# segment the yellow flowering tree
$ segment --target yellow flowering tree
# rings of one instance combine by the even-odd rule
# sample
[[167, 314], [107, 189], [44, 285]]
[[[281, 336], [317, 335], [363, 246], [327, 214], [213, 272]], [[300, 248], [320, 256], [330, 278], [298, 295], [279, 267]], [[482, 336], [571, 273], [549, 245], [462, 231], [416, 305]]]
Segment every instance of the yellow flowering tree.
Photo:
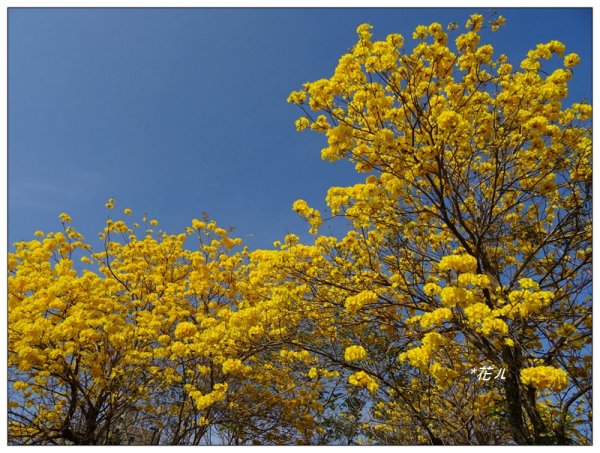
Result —
[[[320, 389], [317, 383], [300, 386], [290, 379], [294, 360], [284, 361], [279, 350], [265, 349], [270, 337], [284, 322], [276, 312], [276, 303], [257, 309], [246, 279], [246, 250], [236, 250], [242, 242], [211, 221], [195, 219], [181, 234], [170, 235], [155, 229], [159, 222], [143, 218], [145, 225], [110, 219], [100, 235], [105, 250], [96, 252], [70, 224], [69, 215], [60, 214], [64, 232], [48, 233], [38, 232], [35, 240], [15, 244], [15, 252], [9, 254], [9, 440], [17, 444], [110, 444], [133, 443], [189, 444], [212, 443], [291, 443], [310, 439], [312, 414], [321, 410], [316, 401]], [[198, 240], [195, 251], [187, 249], [185, 243]], [[106, 206], [114, 209], [113, 199]], [[241, 301], [241, 289], [247, 297]]]
[[[357, 27], [358, 43], [342, 57], [330, 78], [309, 82], [287, 100], [300, 106], [306, 114], [295, 123], [299, 130], [309, 128], [328, 137], [320, 156], [329, 162], [348, 158], [367, 179], [351, 187], [331, 187], [327, 195], [328, 216], [302, 202], [298, 213], [305, 216], [313, 232], [327, 216], [347, 218], [351, 229], [341, 241], [318, 237], [315, 243], [327, 265], [305, 269], [305, 263], [289, 265], [291, 273], [310, 285], [322, 317], [334, 319], [340, 343], [359, 335], [361, 344], [337, 352], [338, 360], [359, 358], [367, 364], [349, 378], [352, 385], [373, 390], [379, 385], [372, 415], [376, 419], [366, 425], [376, 442], [453, 444], [457, 443], [589, 443], [591, 395], [591, 106], [584, 102], [565, 105], [568, 83], [579, 56], [565, 53], [565, 46], [556, 40], [536, 45], [520, 63], [504, 55], [495, 56], [492, 45], [480, 41], [486, 25], [495, 32], [505, 21], [502, 17], [488, 22], [476, 13], [467, 21], [465, 32], [447, 31], [438, 23], [417, 27], [412, 37], [416, 44], [409, 49], [402, 35], [393, 34], [381, 41], [374, 40], [368, 23]], [[482, 366], [496, 369], [491, 379], [476, 379]], [[544, 69], [546, 59], [554, 69]]]

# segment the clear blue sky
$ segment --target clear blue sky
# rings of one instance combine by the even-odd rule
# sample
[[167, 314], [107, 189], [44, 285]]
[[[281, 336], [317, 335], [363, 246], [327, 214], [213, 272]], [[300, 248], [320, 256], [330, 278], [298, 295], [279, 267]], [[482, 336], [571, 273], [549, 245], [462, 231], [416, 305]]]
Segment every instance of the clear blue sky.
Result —
[[[222, 226], [232, 226], [251, 248], [267, 247], [290, 231], [308, 240], [307, 227], [290, 208], [294, 200], [302, 197], [315, 207], [322, 208], [328, 186], [345, 185], [361, 180], [346, 163], [329, 164], [320, 160], [320, 150], [325, 144], [324, 136], [312, 132], [296, 133], [293, 123], [301, 111], [286, 102], [287, 95], [307, 81], [330, 76], [340, 56], [356, 42], [355, 28], [364, 21], [373, 24], [376, 39], [393, 32], [403, 33], [411, 45], [410, 36], [415, 25], [456, 21], [462, 26], [471, 12], [485, 13], [486, 9], [89, 9], [9, 9], [9, 13], [8, 48], [9, 68], [8, 243], [32, 238], [35, 230], [54, 231], [60, 229], [57, 215], [64, 211], [73, 217], [75, 227], [94, 243], [107, 215], [104, 203], [110, 196], [117, 199], [116, 213], [129, 206], [138, 218], [147, 212], [169, 233], [177, 233], [205, 211]], [[591, 99], [592, 61], [592, 9], [523, 9], [499, 8], [497, 12], [507, 18], [507, 27], [487, 36], [498, 52], [508, 54], [512, 62], [519, 62], [536, 43], [557, 39], [582, 57], [571, 85], [569, 100]]]

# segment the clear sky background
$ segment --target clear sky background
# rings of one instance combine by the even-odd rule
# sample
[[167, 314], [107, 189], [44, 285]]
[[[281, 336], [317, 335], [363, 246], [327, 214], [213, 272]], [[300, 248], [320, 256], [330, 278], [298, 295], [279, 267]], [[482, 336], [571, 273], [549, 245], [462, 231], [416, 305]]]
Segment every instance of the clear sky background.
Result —
[[[169, 233], [177, 233], [205, 211], [223, 227], [232, 226], [251, 248], [267, 247], [291, 231], [309, 241], [306, 224], [290, 209], [293, 202], [300, 197], [316, 208], [323, 208], [327, 187], [363, 181], [346, 162], [330, 164], [320, 160], [320, 151], [326, 144], [325, 136], [311, 132], [296, 133], [294, 123], [301, 110], [285, 102], [290, 91], [298, 89], [304, 82], [330, 76], [338, 60], [356, 41], [355, 27], [364, 22], [372, 23], [376, 40], [396, 31], [404, 35], [411, 49], [413, 28], [420, 24], [458, 22], [461, 27], [472, 12], [486, 13], [487, 9], [145, 9], [8, 9], [8, 243], [32, 239], [34, 230], [59, 231], [58, 213], [66, 212], [73, 217], [75, 227], [94, 245], [108, 215], [104, 204], [110, 196], [116, 198], [116, 217], [127, 207], [134, 210], [133, 222], [147, 212]], [[495, 11], [507, 18], [507, 25], [495, 33], [487, 32], [483, 38], [517, 65], [530, 47], [556, 38], [582, 57], [570, 85], [569, 101], [591, 100], [592, 66], [592, 9], [522, 9], [500, 8]]]

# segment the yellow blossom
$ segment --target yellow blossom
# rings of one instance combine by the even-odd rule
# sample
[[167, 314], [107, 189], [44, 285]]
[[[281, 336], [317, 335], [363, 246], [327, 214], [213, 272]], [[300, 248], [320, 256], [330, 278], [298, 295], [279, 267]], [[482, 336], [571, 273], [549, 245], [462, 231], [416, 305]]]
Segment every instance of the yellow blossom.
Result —
[[454, 255], [445, 256], [438, 265], [438, 268], [443, 271], [449, 270], [453, 270], [460, 273], [463, 272], [473, 273], [476, 271], [477, 263], [476, 258], [468, 254], [458, 254]]
[[520, 374], [522, 383], [525, 384], [530, 385], [540, 390], [550, 389], [557, 392], [563, 390], [568, 384], [568, 375], [564, 370], [550, 366], [538, 366], [523, 369]]
[[571, 54], [566, 55], [564, 59], [564, 63], [565, 67], [570, 68], [575, 66], [579, 64], [580, 62], [580, 58], [577, 54], [573, 53], [569, 53]]
[[71, 217], [67, 214], [63, 212], [59, 216], [61, 222], [66, 223], [71, 223], [72, 221]]
[[349, 376], [348, 381], [351, 385], [368, 389], [372, 394], [376, 393], [379, 387], [377, 381], [372, 377], [363, 371], [359, 371]]
[[346, 297], [345, 306], [346, 310], [350, 313], [354, 313], [362, 308], [366, 305], [376, 302], [378, 298], [377, 294], [372, 291], [367, 290], [353, 296]]
[[193, 323], [189, 322], [182, 322], [177, 325], [174, 333], [176, 337], [183, 339], [190, 337], [196, 334], [197, 329]]
[[302, 117], [298, 119], [297, 119], [295, 123], [296, 129], [297, 131], [301, 131], [305, 129], [309, 126], [310, 122], [309, 121], [306, 117]]
[[345, 349], [344, 359], [349, 362], [363, 360], [367, 357], [367, 353], [363, 346], [357, 345], [353, 345]]

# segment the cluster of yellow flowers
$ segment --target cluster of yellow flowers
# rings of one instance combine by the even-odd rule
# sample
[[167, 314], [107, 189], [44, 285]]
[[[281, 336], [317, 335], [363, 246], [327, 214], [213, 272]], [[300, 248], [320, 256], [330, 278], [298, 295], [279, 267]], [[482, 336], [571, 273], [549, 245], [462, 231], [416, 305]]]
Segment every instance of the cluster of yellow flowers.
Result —
[[296, 212], [301, 216], [306, 219], [311, 226], [310, 230], [311, 234], [316, 234], [318, 230], [322, 223], [321, 215], [319, 211], [313, 208], [309, 207], [305, 200], [298, 200], [293, 203], [292, 209]]
[[348, 362], [364, 360], [367, 356], [367, 353], [364, 347], [359, 345], [353, 345], [345, 349], [344, 358]]
[[398, 358], [401, 361], [409, 361], [414, 366], [424, 372], [426, 372], [429, 368], [429, 363], [432, 358], [434, 353], [439, 346], [444, 343], [445, 340], [443, 336], [437, 332], [429, 332], [423, 336], [422, 342], [422, 346], [414, 348], [400, 354]]
[[467, 303], [469, 296], [472, 296], [472, 293], [468, 291], [463, 288], [452, 286], [447, 286], [442, 289], [440, 295], [441, 300], [444, 305], [452, 307], [458, 304], [463, 305]]
[[243, 376], [248, 374], [251, 370], [251, 367], [242, 363], [241, 359], [236, 359], [228, 358], [223, 362], [222, 366], [222, 370], [224, 374], [228, 374], [239, 375]]
[[180, 322], [175, 329], [174, 334], [177, 338], [183, 339], [194, 336], [197, 331], [196, 327], [193, 323], [189, 322]]
[[350, 384], [358, 387], [365, 388], [374, 395], [378, 391], [379, 385], [375, 379], [364, 371], [359, 371], [349, 376], [348, 381]]
[[443, 257], [441, 261], [439, 262], [438, 267], [441, 271], [446, 271], [453, 270], [459, 273], [475, 273], [477, 266], [477, 262], [476, 258], [468, 254], [464, 253], [462, 254], [455, 254]]
[[469, 306], [465, 308], [464, 312], [468, 320], [472, 323], [480, 323], [484, 321], [490, 314], [492, 310], [484, 303], [479, 302]]
[[366, 305], [377, 302], [378, 297], [376, 293], [370, 290], [365, 290], [353, 296], [346, 297], [345, 306], [346, 310], [350, 313], [355, 313]]
[[520, 279], [520, 286], [524, 289], [520, 290], [511, 291], [508, 298], [515, 313], [519, 313], [523, 317], [527, 317], [534, 314], [540, 313], [542, 310], [550, 305], [554, 299], [554, 294], [550, 291], [543, 291], [535, 290], [540, 287], [530, 279]]
[[530, 385], [540, 390], [551, 389], [557, 392], [563, 390], [568, 384], [568, 375], [564, 370], [550, 366], [535, 366], [537, 367], [526, 368], [521, 371], [521, 381], [525, 384]]
[[458, 373], [454, 370], [452, 370], [443, 366], [438, 362], [434, 362], [429, 368], [429, 373], [433, 376], [435, 380], [437, 385], [441, 388], [447, 388], [458, 375]]
[[207, 394], [203, 394], [197, 390], [189, 390], [190, 399], [191, 397], [194, 402], [195, 406], [198, 410], [203, 410], [215, 404], [224, 400], [228, 389], [228, 383], [218, 383], [213, 386], [213, 391]]
[[440, 113], [437, 124], [440, 131], [445, 132], [451, 132], [455, 130], [460, 127], [461, 123], [461, 118], [459, 114], [453, 111], [446, 110]]
[[424, 329], [428, 329], [432, 327], [441, 325], [445, 321], [452, 319], [453, 315], [451, 309], [444, 307], [443, 308], [439, 308], [431, 312], [424, 313], [420, 318], [420, 324]]
[[284, 349], [280, 349], [280, 355], [284, 360], [292, 362], [297, 361], [308, 363], [313, 363], [314, 359], [308, 351], [304, 350], [300, 351], [296, 351]]

